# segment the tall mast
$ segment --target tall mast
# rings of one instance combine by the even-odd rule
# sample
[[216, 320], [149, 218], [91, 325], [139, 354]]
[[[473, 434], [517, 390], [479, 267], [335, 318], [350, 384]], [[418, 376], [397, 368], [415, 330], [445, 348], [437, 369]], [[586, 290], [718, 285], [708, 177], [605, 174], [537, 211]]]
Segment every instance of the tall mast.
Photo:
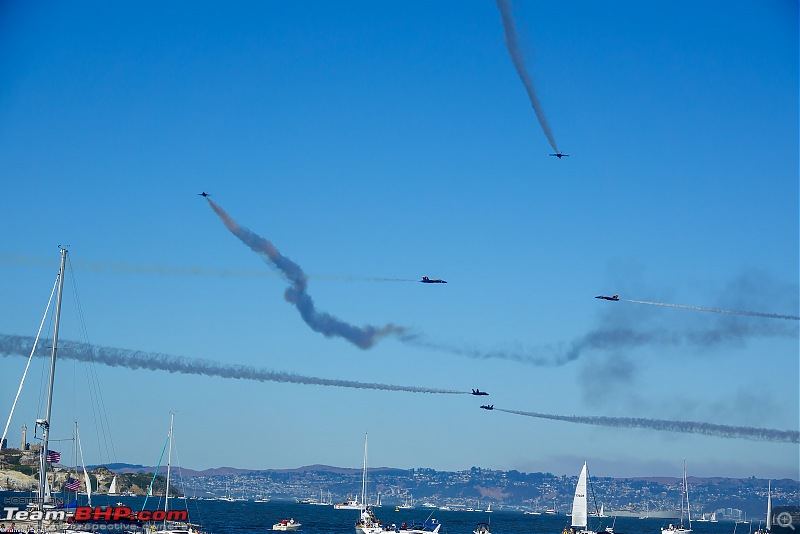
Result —
[[169, 511], [168, 505], [169, 497], [170, 473], [171, 463], [172, 435], [173, 436], [174, 413], [171, 413], [171, 420], [169, 434], [169, 449], [168, 456], [167, 475], [166, 482], [165, 505], [165, 513]]
[[362, 477], [362, 508], [366, 508], [367, 504], [366, 502], [367, 474], [367, 452], [368, 438], [368, 434], [365, 434], [365, 444], [364, 461]]
[[[57, 345], [60, 322], [60, 317], [65, 267], [67, 251], [65, 248], [61, 248], [61, 257], [58, 284], [58, 289], [55, 316], [48, 388], [48, 398], [46, 408], [45, 420], [37, 420], [37, 424], [43, 427], [43, 435], [40, 453], [39, 501], [40, 505], [39, 511], [44, 510], [44, 504], [47, 482], [47, 478], [46, 468], [47, 464], [46, 459], [48, 451], [50, 418], [51, 414], [55, 367], [57, 352]], [[41, 531], [41, 522], [39, 526]]]

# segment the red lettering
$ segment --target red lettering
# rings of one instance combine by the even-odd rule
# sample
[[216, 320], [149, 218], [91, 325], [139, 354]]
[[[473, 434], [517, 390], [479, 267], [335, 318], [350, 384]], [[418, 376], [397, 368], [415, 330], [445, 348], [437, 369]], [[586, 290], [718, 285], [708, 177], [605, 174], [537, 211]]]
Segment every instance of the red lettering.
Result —
[[92, 515], [92, 508], [87, 506], [81, 506], [76, 508], [74, 519], [76, 521], [87, 521], [91, 519]]
[[93, 519], [96, 521], [102, 519], [106, 520], [110, 520], [112, 516], [113, 510], [111, 507], [107, 507], [103, 508], [99, 507], [94, 509]]
[[128, 507], [118, 507], [114, 509], [113, 518], [115, 520], [126, 519], [130, 517], [132, 510]]
[[138, 520], [143, 521], [145, 522], [150, 520], [151, 512], [147, 510], [143, 510], [138, 513]]
[[174, 521], [188, 521], [188, 510], [170, 510], [167, 514], [167, 520]]
[[152, 513], [152, 520], [155, 521], [162, 521], [166, 519], [166, 512], [162, 510], [157, 510]]

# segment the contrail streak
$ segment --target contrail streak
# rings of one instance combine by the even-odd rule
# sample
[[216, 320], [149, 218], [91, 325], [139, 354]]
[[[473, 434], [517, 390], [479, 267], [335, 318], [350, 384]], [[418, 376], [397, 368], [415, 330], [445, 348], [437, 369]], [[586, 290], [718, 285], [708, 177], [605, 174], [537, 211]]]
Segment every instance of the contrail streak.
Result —
[[[150, 274], [162, 276], [186, 276], [234, 278], [275, 278], [281, 275], [272, 271], [263, 270], [226, 269], [197, 266], [171, 266], [155, 264], [130, 264], [118, 262], [110, 262], [98, 260], [70, 260], [70, 264], [74, 269], [86, 272], [119, 274], [123, 275], [140, 274]], [[59, 261], [51, 258], [34, 257], [25, 255], [14, 255], [0, 252], [0, 264], [11, 266], [58, 268]], [[343, 275], [307, 274], [308, 279], [351, 282], [355, 281], [378, 282], [418, 282], [414, 279], [383, 277], [371, 277]]]
[[[225, 364], [208, 360], [174, 356], [165, 354], [110, 347], [96, 346], [78, 342], [63, 341], [59, 353], [59, 358], [87, 362], [93, 362], [112, 367], [121, 367], [135, 370], [144, 369], [174, 373], [256, 381], [261, 382], [277, 382], [361, 389], [437, 394], [469, 394], [464, 391], [352, 381], [306, 376], [240, 364]], [[0, 356], [26, 356], [35, 341], [32, 337], [9, 335], [0, 335]], [[47, 349], [41, 346], [36, 352], [36, 356], [47, 357]]]
[[731, 310], [675, 304], [658, 302], [645, 301], [625, 299], [619, 299], [625, 302], [674, 308], [709, 312], [721, 314], [738, 315], [744, 316], [759, 317], [777, 319], [792, 320], [796, 321], [800, 320], [800, 316], [778, 314], [746, 311]]
[[700, 422], [666, 420], [638, 418], [596, 416], [565, 416], [495, 408], [496, 411], [536, 418], [615, 428], [637, 428], [661, 431], [700, 434], [731, 439], [744, 439], [758, 441], [762, 441], [796, 443], [800, 442], [800, 432], [792, 430], [784, 430], [739, 426], [724, 425]]
[[500, 12], [504, 31], [504, 40], [510, 56], [520, 78], [527, 92], [531, 104], [534, 110], [541, 127], [552, 147], [558, 154], [559, 150], [536, 93], [532, 78], [526, 68], [519, 46], [515, 28], [511, 5], [509, 0], [496, 0], [497, 6]]
[[307, 292], [307, 276], [298, 264], [280, 253], [271, 242], [237, 223], [220, 207], [206, 196], [210, 206], [228, 229], [232, 233], [253, 251], [263, 256], [266, 262], [280, 271], [291, 283], [284, 293], [285, 300], [295, 305], [305, 323], [313, 330], [327, 337], [342, 337], [362, 349], [367, 349], [373, 346], [379, 339], [388, 335], [401, 335], [406, 332], [405, 328], [389, 324], [380, 328], [370, 325], [358, 327], [341, 320], [330, 314], [317, 311], [313, 300]]

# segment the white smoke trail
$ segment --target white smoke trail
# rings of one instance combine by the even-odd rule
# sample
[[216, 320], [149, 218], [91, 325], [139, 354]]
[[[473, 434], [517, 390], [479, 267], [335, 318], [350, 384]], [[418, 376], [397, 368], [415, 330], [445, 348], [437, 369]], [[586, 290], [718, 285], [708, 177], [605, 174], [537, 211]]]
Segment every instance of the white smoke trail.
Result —
[[540, 102], [536, 93], [532, 78], [528, 72], [519, 46], [515, 28], [511, 5], [509, 0], [496, 0], [497, 6], [500, 12], [504, 31], [504, 40], [511, 59], [524, 86], [541, 127], [553, 149], [558, 153], [559, 151], [556, 142], [546, 118]]
[[800, 442], [800, 432], [792, 430], [782, 430], [763, 428], [725, 425], [701, 422], [681, 421], [639, 418], [596, 416], [565, 416], [496, 408], [493, 410], [507, 413], [542, 419], [561, 421], [614, 428], [637, 428], [661, 431], [697, 434], [733, 439], [744, 439], [758, 441], [762, 441], [796, 443]]
[[[277, 278], [282, 276], [274, 271], [266, 270], [228, 269], [197, 266], [173, 266], [154, 264], [134, 264], [96, 260], [77, 260], [69, 262], [72, 268], [79, 271], [97, 273], [109, 273], [117, 275], [126, 275], [147, 274], [151, 275], [184, 277], [189, 276], [231, 278]], [[0, 264], [15, 267], [38, 267], [57, 268], [59, 263], [57, 259], [30, 256], [18, 254], [14, 255], [0, 252]], [[414, 279], [383, 277], [370, 277], [346, 275], [308, 274], [309, 279], [328, 281], [363, 282], [418, 282]]]
[[[470, 392], [414, 386], [403, 386], [314, 377], [238, 364], [227, 364], [201, 359], [183, 357], [111, 347], [94, 346], [79, 342], [63, 341], [63, 347], [59, 351], [59, 358], [87, 362], [93, 362], [112, 367], [121, 367], [135, 370], [142, 369], [175, 373], [266, 382], [277, 382], [349, 388], [436, 394], [466, 394]], [[32, 337], [8, 335], [0, 335], [0, 356], [25, 356], [35, 341]], [[46, 350], [40, 347], [36, 352], [36, 356], [47, 357]]]
[[792, 320], [796, 321], [800, 320], [800, 316], [778, 314], [747, 311], [732, 310], [720, 309], [668, 303], [646, 301], [627, 299], [619, 299], [624, 302], [666, 307], [724, 314], [745, 316], [769, 318], [774, 319]]

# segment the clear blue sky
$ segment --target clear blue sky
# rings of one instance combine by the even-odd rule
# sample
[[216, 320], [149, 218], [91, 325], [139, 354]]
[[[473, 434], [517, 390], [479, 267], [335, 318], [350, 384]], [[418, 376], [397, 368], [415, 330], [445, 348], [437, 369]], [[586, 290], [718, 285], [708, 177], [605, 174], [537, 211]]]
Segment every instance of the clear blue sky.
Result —
[[[472, 466], [577, 474], [585, 457], [596, 475], [679, 475], [684, 456], [691, 475], [798, 477], [798, 445], [572, 425], [477, 409], [485, 400], [503, 408], [551, 413], [666, 418], [784, 429], [798, 429], [798, 323], [597, 301], [594, 295], [618, 293], [624, 298], [798, 315], [798, 2], [519, 2], [514, 11], [525, 57], [556, 140], [570, 158], [554, 159], [506, 50], [498, 8], [491, 0], [463, 2], [3, 2], [0, 6], [0, 223], [2, 227], [0, 334], [34, 336], [53, 281], [59, 244], [69, 244], [87, 336], [94, 344], [251, 365], [329, 378], [491, 392], [491, 397], [445, 396], [250, 382], [97, 366], [116, 453], [99, 455], [85, 384], [86, 367], [64, 359], [59, 366], [53, 432], [66, 438], [74, 418], [82, 424], [87, 460], [152, 464], [158, 459], [172, 409], [183, 466], [292, 467], [313, 463], [360, 466], [364, 432], [368, 432], [372, 465], [460, 469]], [[432, 343], [496, 354], [541, 354], [612, 327], [653, 334], [658, 342], [588, 349], [568, 365], [547, 368], [502, 358], [473, 358], [385, 339], [368, 351], [312, 332], [282, 295], [288, 283], [276, 275], [264, 277], [135, 273], [140, 266], [271, 271], [227, 231], [200, 196], [206, 190], [239, 222], [268, 239], [312, 276], [308, 290], [318, 308], [356, 325], [393, 323], [411, 328]], [[42, 364], [36, 361], [8, 440], [16, 447], [21, 425], [35, 420]], [[0, 399], [4, 424], [25, 360], [0, 358]], [[65, 291], [63, 339], [80, 339], [71, 281]], [[418, 279], [422, 274], [447, 279], [448, 285], [366, 281], [359, 277]]]

